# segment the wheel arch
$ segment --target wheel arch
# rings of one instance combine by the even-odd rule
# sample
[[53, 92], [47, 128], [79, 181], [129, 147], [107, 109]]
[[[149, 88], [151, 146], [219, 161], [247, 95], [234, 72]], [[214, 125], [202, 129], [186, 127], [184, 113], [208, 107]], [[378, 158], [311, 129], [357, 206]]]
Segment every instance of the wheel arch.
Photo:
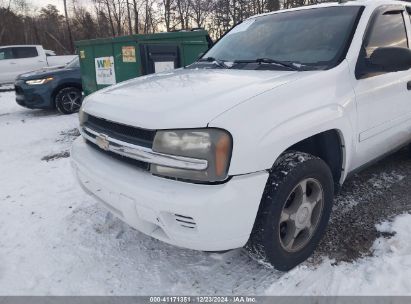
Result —
[[329, 167], [332, 173], [334, 181], [335, 189], [338, 191], [345, 177], [344, 173], [346, 164], [346, 147], [343, 133], [338, 129], [330, 129], [313, 135], [301, 140], [290, 146], [282, 152], [295, 151], [304, 152], [318, 157], [324, 161]]

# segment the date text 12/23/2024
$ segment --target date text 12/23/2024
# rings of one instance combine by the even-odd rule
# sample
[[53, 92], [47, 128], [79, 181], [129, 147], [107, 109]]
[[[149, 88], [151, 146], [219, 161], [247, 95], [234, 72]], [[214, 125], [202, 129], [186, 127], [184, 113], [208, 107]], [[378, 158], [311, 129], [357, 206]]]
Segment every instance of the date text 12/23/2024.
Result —
[[160, 296], [156, 297], [150, 297], [149, 300], [150, 303], [258, 303], [256, 297], [240, 296], [197, 296], [193, 297], [185, 296]]

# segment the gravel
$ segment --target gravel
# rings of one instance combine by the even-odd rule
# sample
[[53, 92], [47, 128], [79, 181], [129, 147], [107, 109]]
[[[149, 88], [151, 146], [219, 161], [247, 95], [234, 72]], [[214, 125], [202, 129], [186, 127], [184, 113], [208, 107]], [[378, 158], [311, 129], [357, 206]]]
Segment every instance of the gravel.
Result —
[[411, 158], [408, 149], [402, 149], [361, 172], [353, 176], [346, 181], [340, 193], [335, 199], [333, 212], [327, 232], [312, 260], [316, 262], [327, 256], [337, 262], [345, 261], [349, 262], [368, 255], [372, 254], [371, 248], [375, 240], [381, 236], [389, 238], [393, 235], [389, 233], [381, 233], [377, 231], [376, 225], [386, 220], [391, 220], [394, 216], [411, 211], [411, 169]]

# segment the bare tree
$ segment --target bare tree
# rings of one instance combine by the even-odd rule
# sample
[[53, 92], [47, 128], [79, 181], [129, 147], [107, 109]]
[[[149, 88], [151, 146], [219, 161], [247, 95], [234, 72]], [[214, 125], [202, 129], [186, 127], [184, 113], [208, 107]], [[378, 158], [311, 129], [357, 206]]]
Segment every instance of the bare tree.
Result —
[[130, 7], [131, 3], [129, 3], [129, 0], [126, 0], [127, 15], [128, 21], [128, 28], [130, 36], [132, 33], [133, 35], [133, 29], [131, 15]]
[[132, 0], [92, 0], [94, 4], [93, 12], [79, 0], [64, 0], [64, 10], [63, 14], [52, 4], [35, 11], [28, 0], [0, 0], [0, 44], [41, 44], [60, 53], [73, 50], [73, 41], [137, 33], [154, 33], [160, 31], [171, 31], [177, 28], [188, 30], [192, 27], [205, 27], [213, 38], [218, 38], [236, 24], [255, 14], [329, 1], [330, 0]]
[[205, 0], [191, 0], [191, 6], [190, 4], [191, 12], [191, 17], [193, 21], [197, 28], [203, 28], [205, 25], [206, 21], [210, 14], [211, 13], [212, 5], [211, 1]]
[[167, 33], [171, 31], [171, 24], [173, 16], [174, 2], [174, 0], [162, 0], [163, 8], [164, 12], [163, 13], [164, 21]]
[[140, 24], [139, 15], [139, 8], [137, 2], [137, 0], [133, 0], [133, 4], [134, 18], [134, 30], [135, 34], [138, 34], [139, 32], [139, 22]]
[[280, 1], [281, 0], [267, 0], [267, 10], [270, 11], [276, 11], [280, 9], [281, 8]]
[[112, 36], [116, 36], [116, 32], [113, 19], [111, 4], [111, 1], [109, 0], [93, 0], [98, 4], [103, 4], [104, 8], [105, 7], [108, 17], [108, 19], [110, 26], [112, 34]]
[[122, 16], [124, 12], [123, 13], [122, 1], [120, 0], [111, 0], [110, 2], [112, 6], [112, 11], [117, 28], [117, 32], [118, 36], [122, 35], [123, 34], [122, 21]]
[[74, 45], [72, 33], [69, 19], [68, 15], [67, 4], [67, 0], [63, 0], [64, 6], [65, 20], [68, 32], [69, 40], [69, 49], [73, 54], [74, 50]]
[[153, 0], [144, 0], [144, 14], [143, 31], [145, 34], [152, 33], [156, 32], [159, 21], [157, 18], [155, 7], [155, 1]]
[[188, 29], [189, 27], [190, 16], [191, 2], [190, 0], [176, 0], [176, 3], [179, 21], [180, 21], [181, 29]]

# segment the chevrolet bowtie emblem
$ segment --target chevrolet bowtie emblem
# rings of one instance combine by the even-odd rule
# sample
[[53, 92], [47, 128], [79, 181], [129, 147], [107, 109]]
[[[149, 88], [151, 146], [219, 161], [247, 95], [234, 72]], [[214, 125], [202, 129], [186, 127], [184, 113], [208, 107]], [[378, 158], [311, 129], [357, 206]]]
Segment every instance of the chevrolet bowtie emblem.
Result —
[[108, 136], [104, 134], [100, 134], [96, 136], [96, 144], [102, 149], [106, 151], [110, 150], [109, 149], [110, 143], [109, 144]]

